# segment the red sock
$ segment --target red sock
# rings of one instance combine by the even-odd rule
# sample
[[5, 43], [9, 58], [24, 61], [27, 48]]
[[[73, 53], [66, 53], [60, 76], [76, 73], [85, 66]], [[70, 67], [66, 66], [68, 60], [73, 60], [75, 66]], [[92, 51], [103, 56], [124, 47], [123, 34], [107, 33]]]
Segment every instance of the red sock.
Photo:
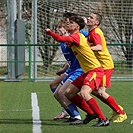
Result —
[[95, 114], [97, 114], [98, 118], [101, 119], [106, 120], [106, 118], [103, 114], [95, 99], [93, 98], [92, 98], [86, 102], [88, 103], [88, 104]]
[[75, 96], [70, 99], [69, 100], [77, 106], [88, 114], [94, 114], [94, 113], [86, 102], [81, 96], [77, 95]]
[[119, 114], [125, 114], [124, 111], [122, 111], [118, 105], [115, 100], [112, 96], [109, 96], [106, 100], [107, 105], [109, 105], [111, 109], [118, 113]]

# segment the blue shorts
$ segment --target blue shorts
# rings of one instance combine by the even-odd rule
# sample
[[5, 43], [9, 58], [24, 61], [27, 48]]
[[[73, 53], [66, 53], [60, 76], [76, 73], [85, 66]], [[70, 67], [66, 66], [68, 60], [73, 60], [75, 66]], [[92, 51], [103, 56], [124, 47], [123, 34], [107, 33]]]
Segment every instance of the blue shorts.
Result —
[[66, 78], [65, 77], [63, 81], [62, 82], [63, 85], [67, 80], [70, 80], [72, 82], [73, 81], [79, 76], [83, 74], [83, 72], [81, 68], [71, 69], [70, 68], [64, 73], [67, 75]]

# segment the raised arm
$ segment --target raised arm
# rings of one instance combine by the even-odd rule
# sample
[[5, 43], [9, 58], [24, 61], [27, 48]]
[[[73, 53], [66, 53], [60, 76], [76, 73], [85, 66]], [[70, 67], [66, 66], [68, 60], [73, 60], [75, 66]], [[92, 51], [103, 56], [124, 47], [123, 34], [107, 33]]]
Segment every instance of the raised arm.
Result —
[[49, 29], [45, 29], [45, 32], [52, 37], [53, 37], [53, 39], [59, 42], [69, 42], [73, 43], [74, 42], [73, 38], [72, 38], [69, 36], [60, 36], [60, 35], [53, 32]]
[[[53, 32], [49, 29], [45, 29], [45, 32], [49, 35], [53, 37], [53, 39], [59, 42], [66, 42], [64, 43], [70, 47], [72, 45], [79, 45], [80, 39], [79, 35], [75, 33], [76, 34], [72, 34], [68, 36], [60, 36], [60, 35]], [[71, 45], [70, 46], [70, 44], [71, 44]]]

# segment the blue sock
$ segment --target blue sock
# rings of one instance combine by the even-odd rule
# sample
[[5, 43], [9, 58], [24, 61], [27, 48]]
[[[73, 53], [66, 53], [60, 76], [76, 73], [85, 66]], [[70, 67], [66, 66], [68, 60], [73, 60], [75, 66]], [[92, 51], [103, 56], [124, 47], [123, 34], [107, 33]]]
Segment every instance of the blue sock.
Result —
[[69, 109], [65, 109], [68, 114], [69, 114], [72, 119], [73, 117], [73, 116], [70, 110]]
[[50, 90], [53, 92], [54, 93], [56, 89], [57, 88], [54, 88]]
[[76, 106], [72, 103], [68, 105], [68, 109], [69, 109], [73, 117], [78, 116], [80, 116], [79, 112]]

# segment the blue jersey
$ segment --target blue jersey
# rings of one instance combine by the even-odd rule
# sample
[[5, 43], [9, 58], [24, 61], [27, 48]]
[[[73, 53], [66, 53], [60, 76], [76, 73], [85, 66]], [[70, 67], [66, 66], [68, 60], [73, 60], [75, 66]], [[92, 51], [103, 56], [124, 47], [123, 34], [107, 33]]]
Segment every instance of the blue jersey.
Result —
[[61, 42], [60, 44], [61, 48], [62, 51], [65, 58], [68, 62], [70, 66], [70, 69], [73, 69], [80, 68], [80, 65], [73, 52], [71, 49], [72, 48], [67, 47], [67, 45], [66, 44]]
[[81, 30], [80, 29], [80, 33], [84, 35], [85, 37], [89, 37], [88, 36], [89, 33], [87, 31]]

